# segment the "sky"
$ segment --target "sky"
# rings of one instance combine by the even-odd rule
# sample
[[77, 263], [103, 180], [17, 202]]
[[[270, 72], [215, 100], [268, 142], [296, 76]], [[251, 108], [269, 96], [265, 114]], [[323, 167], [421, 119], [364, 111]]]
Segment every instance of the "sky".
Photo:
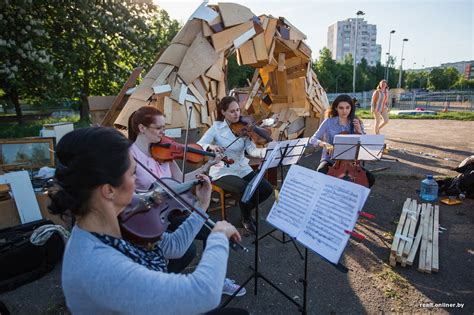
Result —
[[[327, 46], [327, 34], [328, 26], [335, 22], [356, 16], [356, 12], [361, 10], [365, 13], [364, 20], [377, 26], [377, 44], [382, 45], [382, 64], [386, 63], [386, 54], [388, 50], [389, 36], [391, 29], [396, 31], [391, 38], [390, 54], [396, 58], [396, 67], [399, 66], [403, 38], [409, 39], [404, 45], [403, 58], [403, 69], [419, 69], [423, 67], [438, 66], [442, 63], [474, 60], [474, 0], [402, 0], [398, 1], [390, 0], [373, 0], [369, 1], [341, 0], [285, 0], [252, 0], [229, 1], [238, 3], [249, 8], [256, 15], [266, 14], [276, 17], [284, 17], [307, 36], [306, 41], [313, 51], [313, 59], [318, 58], [320, 49]], [[190, 0], [181, 1], [167, 0], [154, 0], [157, 4], [168, 12], [172, 18], [176, 19], [184, 24], [202, 1]], [[216, 4], [216, 1], [209, 1], [210, 4]]]

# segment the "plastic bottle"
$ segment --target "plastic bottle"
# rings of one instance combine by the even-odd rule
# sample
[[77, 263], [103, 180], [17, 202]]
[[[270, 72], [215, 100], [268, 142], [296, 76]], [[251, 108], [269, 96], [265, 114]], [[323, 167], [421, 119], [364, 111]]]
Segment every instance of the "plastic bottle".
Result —
[[432, 175], [427, 175], [426, 180], [425, 178], [422, 182], [421, 180], [420, 198], [425, 201], [436, 201], [438, 197], [438, 185], [436, 181], [434, 180]]

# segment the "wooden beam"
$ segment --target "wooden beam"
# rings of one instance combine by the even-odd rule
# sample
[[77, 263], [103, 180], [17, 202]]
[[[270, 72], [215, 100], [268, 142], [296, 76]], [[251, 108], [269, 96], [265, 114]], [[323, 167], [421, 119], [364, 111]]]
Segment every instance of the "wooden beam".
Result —
[[439, 271], [439, 206], [435, 205], [434, 211], [433, 238], [433, 244], [432, 269], [435, 273]]
[[217, 52], [223, 51], [229, 48], [233, 45], [233, 41], [243, 34], [249, 30], [254, 27], [253, 21], [248, 21], [248, 22], [226, 29], [218, 33], [211, 35], [211, 39], [214, 47]]
[[247, 7], [234, 3], [218, 3], [219, 9], [224, 25], [226, 28], [241, 24], [246, 22], [252, 19], [254, 15]]
[[[124, 98], [127, 91], [129, 89], [135, 85], [136, 81], [140, 74], [143, 70], [143, 67], [136, 67], [132, 72], [126, 82], [123, 86], [109, 109], [103, 119], [101, 123], [102, 126], [106, 126], [110, 127], [112, 126], [112, 122], [116, 119], [119, 114], [118, 112], [119, 106]], [[127, 119], [128, 122], [128, 116]]]
[[401, 214], [396, 230], [392, 244], [391, 249], [391, 253], [395, 255], [396, 255], [398, 247], [398, 245], [400, 241], [400, 237], [403, 227], [406, 218], [407, 210], [409, 210], [409, 206], [411, 202], [411, 198], [407, 198], [403, 205], [403, 206]]

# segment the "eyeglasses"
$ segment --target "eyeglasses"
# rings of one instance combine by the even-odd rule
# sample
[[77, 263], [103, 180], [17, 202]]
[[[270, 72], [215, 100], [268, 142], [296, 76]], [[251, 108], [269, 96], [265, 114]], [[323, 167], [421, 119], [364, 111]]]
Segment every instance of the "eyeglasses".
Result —
[[153, 126], [151, 125], [146, 128], [149, 128], [163, 131], [165, 130], [165, 126], [161, 126], [157, 127], [159, 126]]

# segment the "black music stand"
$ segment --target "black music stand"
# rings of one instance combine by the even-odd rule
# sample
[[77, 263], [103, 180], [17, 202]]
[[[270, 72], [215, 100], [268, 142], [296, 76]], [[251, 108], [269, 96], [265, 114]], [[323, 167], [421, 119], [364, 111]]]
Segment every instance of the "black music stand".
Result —
[[[307, 279], [308, 271], [308, 250], [305, 246], [304, 263], [304, 276], [298, 280], [303, 284], [303, 303], [301, 304], [297, 302], [288, 294], [276, 285], [259, 271], [259, 239], [259, 212], [258, 186], [264, 174], [260, 174], [253, 179], [257, 179], [251, 184], [255, 186], [254, 193], [256, 193], [256, 229], [253, 243], [255, 244], [254, 261], [254, 266], [248, 266], [252, 271], [251, 275], [243, 282], [239, 289], [222, 304], [220, 308], [223, 308], [231, 302], [242, 288], [246, 286], [254, 278], [254, 295], [258, 295], [258, 278], [262, 279], [281, 294], [289, 301], [298, 307], [298, 311], [306, 315], [307, 313], [307, 287], [308, 283]], [[276, 148], [277, 152], [285, 152], [285, 154], [281, 154], [281, 159], [277, 161], [277, 165], [281, 164], [285, 157], [289, 159], [291, 151], [289, 145], [282, 148], [278, 145]], [[274, 158], [271, 153], [267, 160], [262, 165], [260, 171], [261, 172], [265, 173]], [[334, 266], [341, 272], [347, 273], [348, 269], [342, 264], [334, 264], [318, 254], [323, 260], [325, 260]], [[266, 163], [269, 159], [271, 161], [266, 166]], [[297, 161], [302, 154], [298, 154]], [[295, 246], [294, 239], [291, 238]], [[249, 190], [250, 183], [247, 188]], [[254, 194], [250, 194], [251, 197]]]
[[[304, 153], [304, 150], [307, 145], [309, 138], [302, 138], [304, 139], [299, 139], [280, 141], [279, 154], [275, 159], [278, 163], [278, 165], [272, 164], [268, 167], [270, 168], [273, 166], [280, 168], [281, 182], [283, 183], [285, 178], [284, 173], [284, 166], [292, 165], [298, 163]], [[282, 231], [282, 239], [277, 238], [272, 234], [277, 230], [276, 228], [259, 237], [259, 241], [260, 240], [268, 236], [283, 244], [291, 242], [293, 244], [301, 259], [304, 260], [304, 257], [300, 250], [295, 243], [294, 239], [290, 238], [286, 239], [286, 234]], [[267, 151], [271, 151], [271, 148]]]

